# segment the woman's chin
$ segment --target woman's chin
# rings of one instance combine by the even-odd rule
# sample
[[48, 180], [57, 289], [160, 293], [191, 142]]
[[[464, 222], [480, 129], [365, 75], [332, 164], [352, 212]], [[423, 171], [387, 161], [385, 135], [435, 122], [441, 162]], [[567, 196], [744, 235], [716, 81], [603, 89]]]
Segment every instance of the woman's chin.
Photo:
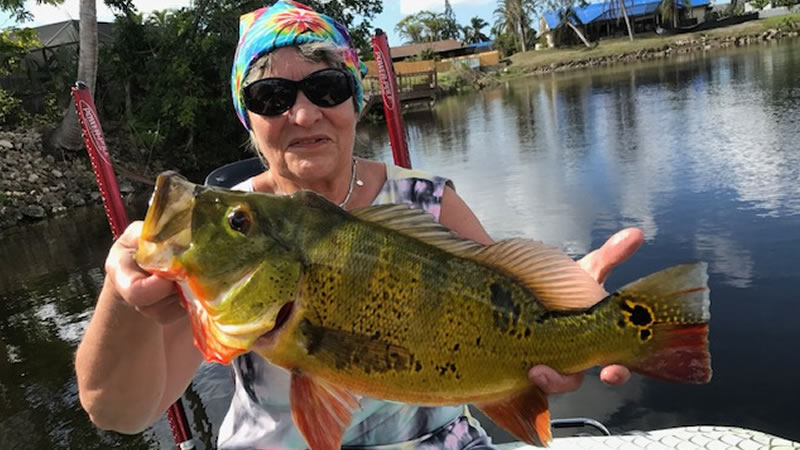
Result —
[[286, 162], [290, 172], [296, 177], [307, 181], [324, 179], [335, 175], [334, 172], [339, 165], [338, 162], [339, 157], [334, 152], [324, 149], [307, 150], [292, 152], [291, 155], [287, 154]]

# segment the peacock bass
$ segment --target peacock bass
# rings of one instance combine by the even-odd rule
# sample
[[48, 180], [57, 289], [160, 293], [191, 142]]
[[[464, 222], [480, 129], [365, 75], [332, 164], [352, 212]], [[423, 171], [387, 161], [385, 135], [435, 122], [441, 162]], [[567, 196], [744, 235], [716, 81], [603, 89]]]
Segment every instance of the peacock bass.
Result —
[[144, 270], [176, 281], [192, 321], [195, 343], [207, 360], [226, 363], [249, 349], [291, 372], [290, 402], [294, 421], [312, 450], [338, 448], [360, 396], [429, 406], [471, 403], [516, 437], [534, 445], [546, 445], [551, 438], [548, 404], [544, 393], [528, 381], [527, 371], [536, 364], [545, 364], [563, 373], [575, 373], [600, 364], [617, 363], [654, 378], [687, 383], [707, 383], [711, 376], [707, 337], [710, 314], [706, 263], [678, 265], [633, 282], [610, 295], [566, 254], [530, 240], [512, 239], [485, 246], [456, 236], [422, 212], [403, 205], [372, 206], [348, 213], [314, 192], [301, 191], [289, 196], [237, 192], [192, 184], [173, 172], [160, 175], [139, 242], [136, 259]]

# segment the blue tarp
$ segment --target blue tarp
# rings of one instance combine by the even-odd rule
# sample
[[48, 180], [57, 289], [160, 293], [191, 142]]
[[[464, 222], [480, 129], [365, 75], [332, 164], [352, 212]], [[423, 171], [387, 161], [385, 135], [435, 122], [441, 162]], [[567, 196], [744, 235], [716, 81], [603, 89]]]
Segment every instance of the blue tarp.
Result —
[[[594, 21], [601, 21], [605, 20], [616, 19], [621, 16], [621, 11], [610, 11], [607, 3], [592, 3], [584, 7], [575, 8], [576, 15], [582, 24], [588, 24]], [[653, 14], [661, 2], [657, 0], [625, 0], [625, 6], [629, 17], [635, 17]], [[560, 23], [559, 11], [550, 11], [543, 14], [547, 24], [550, 29], [556, 29]], [[692, 7], [706, 6], [711, 4], [710, 0], [679, 0], [679, 4], [683, 4], [688, 1]], [[573, 23], [578, 23], [573, 20]]]
[[475, 48], [479, 48], [488, 47], [492, 45], [493, 43], [493, 41], [483, 41], [485, 42], [481, 42], [468, 45], [468, 47]]

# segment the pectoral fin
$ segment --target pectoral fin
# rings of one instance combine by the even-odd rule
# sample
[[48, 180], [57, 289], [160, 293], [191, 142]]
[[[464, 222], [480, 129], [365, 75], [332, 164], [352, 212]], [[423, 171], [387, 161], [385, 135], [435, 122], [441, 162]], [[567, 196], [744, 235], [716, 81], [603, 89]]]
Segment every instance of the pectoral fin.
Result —
[[507, 397], [488, 403], [477, 404], [476, 406], [493, 421], [519, 439], [529, 444], [539, 446], [546, 446], [552, 438], [551, 433], [550, 416], [546, 394], [537, 387], [533, 386]]
[[299, 372], [293, 372], [291, 376], [290, 397], [290, 403], [293, 420], [309, 446], [311, 450], [338, 450], [341, 446], [341, 441], [345, 431], [349, 425], [354, 411], [360, 407], [358, 400], [352, 393]]

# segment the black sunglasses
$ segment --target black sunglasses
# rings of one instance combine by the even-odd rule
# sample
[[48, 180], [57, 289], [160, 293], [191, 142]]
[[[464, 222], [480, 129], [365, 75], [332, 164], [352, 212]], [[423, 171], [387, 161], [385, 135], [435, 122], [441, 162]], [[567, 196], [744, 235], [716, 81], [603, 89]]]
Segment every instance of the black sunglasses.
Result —
[[300, 81], [295, 81], [282, 78], [267, 78], [256, 81], [243, 88], [244, 102], [247, 109], [256, 114], [267, 116], [279, 115], [288, 110], [294, 105], [300, 89], [313, 104], [322, 107], [332, 107], [340, 104], [352, 97], [355, 91], [355, 83], [353, 75], [347, 69], [335, 68], [327, 68], [312, 73]]

